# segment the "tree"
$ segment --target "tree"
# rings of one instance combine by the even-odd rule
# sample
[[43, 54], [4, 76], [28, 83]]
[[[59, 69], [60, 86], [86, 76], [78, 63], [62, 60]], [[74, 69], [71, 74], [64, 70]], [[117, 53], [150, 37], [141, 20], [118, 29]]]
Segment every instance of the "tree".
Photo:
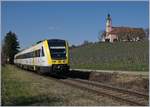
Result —
[[71, 48], [76, 48], [76, 46], [74, 45], [72, 45]]
[[19, 44], [16, 34], [11, 32], [10, 30], [6, 35], [4, 39], [4, 42], [2, 47], [3, 49], [2, 48], [3, 52], [2, 52], [5, 57], [6, 62], [13, 64], [14, 56], [14, 55], [20, 51], [18, 49], [20, 48], [19, 45]]
[[106, 36], [106, 31], [102, 30], [104, 31], [99, 32], [99, 36], [98, 37], [99, 41], [102, 41]]
[[4, 40], [2, 40], [1, 53], [1, 65], [4, 66], [5, 66], [6, 62], [6, 57], [4, 53]]
[[84, 39], [83, 45], [85, 45], [89, 44], [89, 41], [85, 40]]

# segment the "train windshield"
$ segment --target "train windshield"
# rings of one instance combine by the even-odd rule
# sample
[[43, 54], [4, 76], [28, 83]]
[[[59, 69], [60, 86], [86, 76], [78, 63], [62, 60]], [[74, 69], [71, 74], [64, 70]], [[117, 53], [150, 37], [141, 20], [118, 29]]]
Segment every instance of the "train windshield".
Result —
[[66, 59], [66, 44], [64, 40], [49, 40], [48, 42], [50, 50], [52, 60], [53, 59]]
[[63, 49], [50, 49], [52, 59], [66, 59], [66, 49], [65, 48]]

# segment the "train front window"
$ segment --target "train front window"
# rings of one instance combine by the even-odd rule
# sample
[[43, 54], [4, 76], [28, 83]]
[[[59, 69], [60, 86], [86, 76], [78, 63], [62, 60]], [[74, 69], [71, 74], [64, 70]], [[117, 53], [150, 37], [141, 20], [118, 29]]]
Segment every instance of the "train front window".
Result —
[[49, 40], [48, 39], [49, 50], [50, 48], [51, 58], [54, 59], [66, 59], [66, 44], [65, 40], [53, 39]]
[[54, 54], [65, 54], [66, 52], [66, 50], [64, 49], [51, 49], [51, 52]]
[[65, 49], [60, 49], [50, 48], [51, 55], [52, 59], [66, 59], [66, 49], [64, 48]]

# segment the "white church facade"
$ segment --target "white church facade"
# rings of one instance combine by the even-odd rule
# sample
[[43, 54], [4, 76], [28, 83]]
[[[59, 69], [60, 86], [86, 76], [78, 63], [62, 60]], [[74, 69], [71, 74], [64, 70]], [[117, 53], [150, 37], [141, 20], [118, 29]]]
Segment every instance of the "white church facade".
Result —
[[[110, 16], [110, 15], [109, 13], [106, 19], [106, 34], [102, 39], [102, 41], [109, 42], [113, 42], [118, 41], [119, 38], [118, 37], [119, 33], [126, 32], [126, 33], [131, 32], [136, 32], [134, 31], [138, 32], [136, 31], [140, 32], [144, 32], [142, 28], [137, 28], [123, 27], [113, 27], [112, 24], [112, 20]], [[139, 37], [137, 37], [133, 39], [135, 39], [135, 41], [137, 41], [139, 40]], [[121, 41], [128, 41], [124, 39], [124, 40]]]

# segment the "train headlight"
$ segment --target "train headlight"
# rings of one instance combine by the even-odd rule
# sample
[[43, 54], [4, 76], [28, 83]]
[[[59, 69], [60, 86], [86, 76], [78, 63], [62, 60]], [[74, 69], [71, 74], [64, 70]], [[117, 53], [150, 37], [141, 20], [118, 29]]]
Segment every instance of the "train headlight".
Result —
[[60, 69], [60, 66], [57, 66], [58, 69]]

